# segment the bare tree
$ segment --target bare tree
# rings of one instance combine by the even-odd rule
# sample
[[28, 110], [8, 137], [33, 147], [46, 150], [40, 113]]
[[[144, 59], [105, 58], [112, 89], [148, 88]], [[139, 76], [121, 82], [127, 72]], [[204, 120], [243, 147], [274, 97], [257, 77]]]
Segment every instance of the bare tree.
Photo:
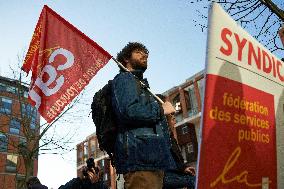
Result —
[[[13, 91], [1, 91], [8, 94], [12, 99], [16, 100], [17, 105], [16, 106], [18, 110], [12, 112], [10, 109], [5, 107], [0, 98], [0, 116], [6, 117], [0, 121], [0, 131], [14, 124], [17, 127], [21, 127], [20, 131], [16, 128], [16, 132], [14, 134], [9, 132], [0, 132], [0, 143], [7, 143], [7, 151], [14, 152], [18, 162], [16, 168], [23, 167], [25, 171], [24, 178], [18, 183], [17, 188], [25, 188], [25, 184], [28, 178], [34, 174], [34, 161], [42, 154], [63, 154], [75, 149], [72, 140], [75, 134], [74, 130], [70, 131], [63, 135], [56, 132], [56, 129], [59, 124], [61, 125], [72, 124], [72, 120], [80, 118], [81, 114], [75, 113], [71, 115], [69, 114], [72, 107], [76, 104], [77, 105], [81, 95], [74, 100], [52, 123], [40, 123], [40, 117], [36, 109], [29, 104], [27, 97], [28, 84], [24, 82], [22, 78], [23, 72], [18, 70], [13, 72], [14, 77], [18, 78], [10, 81]], [[17, 176], [20, 170], [13, 170], [16, 172], [15, 183], [17, 183]], [[18, 62], [23, 62], [19, 58]]]
[[[284, 0], [220, 0], [215, 0], [215, 2], [218, 2], [232, 17], [235, 20], [244, 28], [250, 32], [256, 39], [270, 50], [270, 51], [283, 56], [284, 47], [278, 35], [278, 32], [282, 25], [284, 21]], [[195, 25], [201, 27], [203, 32], [207, 27], [207, 10], [210, 4], [214, 0], [191, 0], [190, 3], [199, 4], [200, 9], [197, 10], [198, 13], [203, 19], [196, 21], [195, 19]]]

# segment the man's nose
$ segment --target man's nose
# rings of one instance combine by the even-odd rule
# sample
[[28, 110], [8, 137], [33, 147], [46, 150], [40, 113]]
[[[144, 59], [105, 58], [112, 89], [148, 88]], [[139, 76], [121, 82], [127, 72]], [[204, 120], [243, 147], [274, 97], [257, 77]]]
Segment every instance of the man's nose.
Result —
[[144, 52], [142, 52], [142, 55], [148, 57], [148, 54]]
[[148, 54], [143, 53], [142, 56], [143, 59], [147, 60], [148, 58]]
[[139, 52], [142, 56], [142, 57], [147, 59], [148, 58], [148, 54], [142, 51], [139, 51]]

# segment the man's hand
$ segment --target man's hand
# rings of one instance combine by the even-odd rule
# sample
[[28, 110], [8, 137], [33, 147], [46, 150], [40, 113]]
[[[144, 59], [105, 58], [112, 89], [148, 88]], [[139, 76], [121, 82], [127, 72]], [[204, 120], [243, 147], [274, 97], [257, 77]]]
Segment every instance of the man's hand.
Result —
[[92, 184], [98, 182], [99, 180], [99, 172], [97, 175], [94, 168], [90, 169], [93, 171], [88, 171], [87, 174], [88, 174], [88, 178], [89, 178]]
[[170, 102], [166, 101], [166, 102], [162, 104], [163, 109], [164, 111], [164, 115], [168, 115], [172, 113], [175, 113], [175, 109], [174, 108]]
[[184, 171], [184, 172], [192, 175], [193, 176], [195, 176], [196, 175], [195, 170], [195, 168], [193, 167], [186, 167]]
[[87, 169], [87, 167], [83, 167], [83, 170], [84, 168], [86, 173], [88, 173], [84, 175], [83, 172], [85, 171], [81, 170], [83, 171], [80, 171], [79, 178], [82, 180], [86, 179], [90, 180], [92, 184], [98, 182], [99, 180], [99, 172], [97, 175], [96, 173], [94, 168], [93, 168], [90, 170]]

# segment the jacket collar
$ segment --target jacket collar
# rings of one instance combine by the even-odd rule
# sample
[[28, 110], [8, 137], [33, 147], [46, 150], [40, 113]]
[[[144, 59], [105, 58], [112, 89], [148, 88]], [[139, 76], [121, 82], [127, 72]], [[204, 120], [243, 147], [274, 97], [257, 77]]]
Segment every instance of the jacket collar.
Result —
[[146, 78], [143, 78], [143, 75], [144, 71], [142, 70], [134, 70], [130, 72], [137, 77], [143, 84], [144, 82], [144, 86], [141, 86], [145, 88], [150, 88], [149, 85], [149, 84]]
[[140, 70], [135, 70], [131, 71], [132, 74], [136, 76], [139, 80], [142, 80], [143, 79], [143, 75], [144, 71]]
[[[132, 70], [134, 71], [129, 71], [134, 75], [140, 80], [144, 79], [143, 78], [143, 75], [144, 71], [142, 70]], [[120, 72], [126, 72], [126, 71], [121, 69]]]
[[[150, 88], [149, 85], [149, 84], [146, 78], [143, 78], [143, 76], [144, 70], [134, 70], [130, 72], [138, 78], [138, 79], [144, 83], [146, 88]], [[124, 72], [125, 72], [127, 71], [121, 70], [119, 71]]]

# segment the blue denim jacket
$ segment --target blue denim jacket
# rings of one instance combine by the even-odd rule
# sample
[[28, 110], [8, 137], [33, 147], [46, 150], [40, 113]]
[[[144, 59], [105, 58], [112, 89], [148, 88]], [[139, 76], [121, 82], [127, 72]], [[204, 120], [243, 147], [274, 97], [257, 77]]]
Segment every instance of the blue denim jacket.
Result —
[[[132, 171], [143, 170], [162, 170], [175, 169], [175, 164], [172, 156], [170, 152], [170, 142], [167, 123], [161, 107], [159, 104], [148, 91], [139, 84], [137, 79], [130, 72], [120, 72], [114, 79], [112, 83], [112, 102], [117, 120], [117, 123], [119, 132], [116, 140], [114, 157], [115, 159], [115, 164], [117, 173], [122, 174]], [[143, 72], [139, 71], [131, 72], [141, 80], [143, 77]]]

